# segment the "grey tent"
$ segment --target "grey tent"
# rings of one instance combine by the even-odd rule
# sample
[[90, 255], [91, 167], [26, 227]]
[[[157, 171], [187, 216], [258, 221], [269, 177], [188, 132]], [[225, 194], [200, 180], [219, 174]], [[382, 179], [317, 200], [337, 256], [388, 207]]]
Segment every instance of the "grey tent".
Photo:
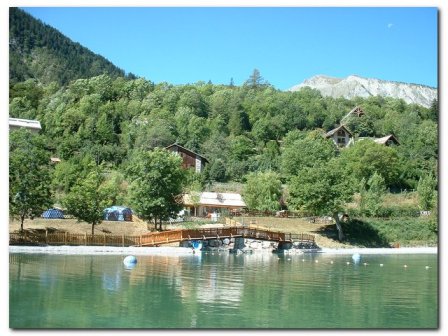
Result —
[[104, 220], [115, 221], [132, 221], [132, 210], [129, 208], [121, 206], [114, 206], [104, 209]]
[[52, 208], [43, 212], [41, 216], [44, 218], [49, 219], [64, 219], [64, 213], [62, 210], [54, 208]]

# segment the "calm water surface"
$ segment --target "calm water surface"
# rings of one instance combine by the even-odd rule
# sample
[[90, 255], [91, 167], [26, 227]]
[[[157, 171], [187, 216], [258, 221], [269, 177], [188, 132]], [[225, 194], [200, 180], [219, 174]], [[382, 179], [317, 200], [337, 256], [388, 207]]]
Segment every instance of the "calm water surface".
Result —
[[10, 328], [438, 328], [438, 280], [436, 255], [363, 255], [360, 265], [353, 265], [350, 255], [311, 254], [279, 256], [267, 253], [235, 255], [212, 253], [187, 256], [138, 256], [138, 265], [132, 270], [125, 269], [122, 262], [124, 256], [85, 255], [81, 256], [13, 253], [10, 257]]

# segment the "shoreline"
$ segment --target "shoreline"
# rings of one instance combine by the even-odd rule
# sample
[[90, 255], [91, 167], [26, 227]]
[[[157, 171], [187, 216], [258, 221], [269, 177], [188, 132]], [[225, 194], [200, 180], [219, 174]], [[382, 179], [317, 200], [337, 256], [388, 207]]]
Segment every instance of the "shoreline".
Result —
[[[27, 246], [13, 245], [9, 247], [9, 253], [61, 254], [72, 255], [126, 255], [130, 254], [139, 255], [193, 255], [193, 249], [185, 247], [175, 247], [171, 246], [161, 247], [125, 247], [103, 246]], [[336, 254], [351, 254], [355, 253], [364, 254], [438, 254], [438, 247], [403, 247], [399, 248], [344, 248], [340, 249], [336, 248], [322, 248], [316, 251], [303, 251], [303, 253]], [[258, 251], [255, 249], [252, 253], [268, 252], [266, 251]]]

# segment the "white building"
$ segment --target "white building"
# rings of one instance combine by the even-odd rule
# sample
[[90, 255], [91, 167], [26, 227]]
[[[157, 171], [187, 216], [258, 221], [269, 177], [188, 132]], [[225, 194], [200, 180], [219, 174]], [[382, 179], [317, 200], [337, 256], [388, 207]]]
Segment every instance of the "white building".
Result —
[[35, 120], [22, 119], [14, 118], [9, 118], [9, 129], [12, 130], [22, 128], [26, 128], [32, 131], [39, 132], [41, 129], [41, 125], [39, 121]]
[[234, 193], [203, 192], [195, 194], [185, 194], [183, 198], [183, 202], [184, 206], [190, 209], [191, 215], [196, 216], [205, 216], [209, 215], [213, 213], [221, 213], [224, 211], [222, 210], [232, 213], [239, 211], [246, 206], [246, 205], [240, 194]]

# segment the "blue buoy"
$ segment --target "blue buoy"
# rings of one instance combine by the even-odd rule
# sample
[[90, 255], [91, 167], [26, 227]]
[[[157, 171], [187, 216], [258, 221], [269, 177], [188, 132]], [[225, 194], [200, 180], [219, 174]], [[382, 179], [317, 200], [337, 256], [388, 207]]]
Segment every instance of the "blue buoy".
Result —
[[123, 261], [124, 265], [128, 268], [132, 268], [136, 266], [137, 260], [135, 256], [126, 256]]
[[192, 244], [193, 251], [198, 251], [202, 249], [203, 245], [204, 244], [200, 241], [194, 240], [196, 241], [192, 241], [191, 246]]
[[359, 263], [359, 262], [361, 259], [361, 255], [357, 253], [356, 253], [352, 255], [352, 260], [353, 258], [354, 263]]

